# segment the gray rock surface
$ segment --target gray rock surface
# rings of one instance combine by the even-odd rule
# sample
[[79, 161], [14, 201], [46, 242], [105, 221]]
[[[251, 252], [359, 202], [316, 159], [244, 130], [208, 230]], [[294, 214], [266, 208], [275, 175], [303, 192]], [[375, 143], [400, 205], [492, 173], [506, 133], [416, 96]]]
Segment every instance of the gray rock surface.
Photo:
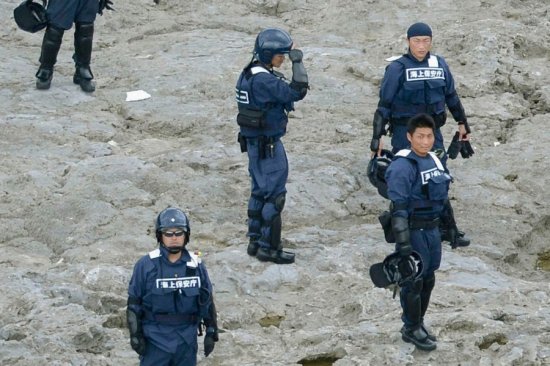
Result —
[[[42, 34], [28, 34], [16, 29], [11, 12], [20, 0], [10, 0], [0, 3], [0, 245], [0, 365], [135, 365], [139, 361], [129, 345], [124, 316], [127, 286], [135, 260], [154, 248], [153, 219], [167, 205], [179, 205], [191, 214], [193, 232], [190, 247], [201, 251], [215, 285], [222, 339], [209, 359], [198, 356], [202, 365], [487, 365], [550, 365], [550, 213], [549, 204], [550, 88], [550, 2], [538, 0], [292, 1], [285, 0], [187, 1], [115, 0], [116, 11], [97, 18], [93, 66], [98, 90], [87, 96], [72, 83], [72, 32], [66, 33], [51, 90], [44, 92], [33, 89]], [[453, 251], [446, 245], [427, 322], [439, 339], [437, 351], [422, 353], [400, 339], [400, 307], [389, 291], [372, 287], [367, 268], [390, 252], [376, 217], [388, 205], [367, 182], [366, 171], [372, 118], [387, 57], [403, 53], [405, 27], [419, 19], [434, 27], [434, 52], [447, 58], [473, 128], [476, 153], [471, 159], [450, 162], [455, 181], [451, 193], [458, 221], [473, 239], [472, 246]], [[241, 68], [248, 62], [256, 33], [268, 25], [287, 28], [304, 53], [312, 90], [291, 116], [285, 141], [291, 166], [287, 205], [283, 214], [285, 244], [297, 253], [296, 265], [283, 266], [261, 263], [245, 255], [246, 205], [249, 188], [246, 159], [236, 144], [234, 84]], [[125, 102], [126, 91], [145, 89], [153, 97], [139, 102]], [[455, 128], [452, 121], [443, 129], [448, 142]]]

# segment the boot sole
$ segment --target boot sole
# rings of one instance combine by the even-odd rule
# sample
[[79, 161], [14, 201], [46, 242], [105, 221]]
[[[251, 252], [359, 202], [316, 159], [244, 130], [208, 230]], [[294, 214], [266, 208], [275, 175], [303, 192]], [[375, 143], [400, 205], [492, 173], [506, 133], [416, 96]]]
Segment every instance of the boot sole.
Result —
[[413, 344], [419, 349], [425, 351], [431, 351], [436, 350], [437, 346], [434, 342], [433, 346], [431, 345], [427, 345], [423, 343], [421, 343], [417, 340], [404, 334], [402, 334], [402, 340], [408, 343], [412, 343]]
[[258, 254], [260, 255], [256, 255], [256, 258], [261, 261], [264, 262], [272, 262], [276, 264], [291, 264], [295, 262], [294, 258], [291, 260], [283, 260], [279, 258], [275, 258], [270, 256], [268, 257], [262, 256], [264, 255]]
[[[422, 327], [424, 331], [428, 336], [427, 337], [430, 341], [435, 342], [437, 341], [437, 337], [428, 332], [424, 325], [422, 325]], [[404, 327], [402, 327], [400, 331], [400, 332], [402, 335], [404, 331]]]

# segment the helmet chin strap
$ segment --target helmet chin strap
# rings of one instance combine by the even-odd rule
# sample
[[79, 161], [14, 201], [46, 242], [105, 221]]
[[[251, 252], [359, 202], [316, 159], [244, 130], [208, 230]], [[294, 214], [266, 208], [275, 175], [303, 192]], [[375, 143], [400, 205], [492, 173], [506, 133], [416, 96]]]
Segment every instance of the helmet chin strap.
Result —
[[177, 254], [181, 252], [185, 247], [185, 245], [173, 247], [167, 247], [166, 245], [162, 244], [165, 249], [171, 254]]

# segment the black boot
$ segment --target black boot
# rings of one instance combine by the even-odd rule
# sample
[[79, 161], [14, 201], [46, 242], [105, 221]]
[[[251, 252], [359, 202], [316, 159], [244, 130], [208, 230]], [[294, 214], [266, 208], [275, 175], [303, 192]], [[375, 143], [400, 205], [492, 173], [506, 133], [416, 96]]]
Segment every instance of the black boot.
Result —
[[428, 335], [422, 327], [418, 326], [410, 328], [404, 327], [401, 329], [402, 338], [405, 342], [412, 343], [419, 349], [426, 351], [430, 351], [435, 350], [437, 346], [435, 342], [429, 339]]
[[257, 250], [256, 258], [261, 261], [268, 261], [273, 262], [277, 264], [289, 264], [294, 263], [295, 259], [295, 254], [293, 253], [284, 251], [280, 249], [278, 250], [262, 247]]
[[[436, 344], [429, 336], [422, 325], [423, 316], [427, 309], [431, 292], [435, 281], [435, 275], [432, 282], [432, 278], [427, 279], [419, 278], [409, 285], [401, 289], [400, 297], [403, 310], [403, 315], [406, 320], [408, 325], [401, 328], [402, 339], [406, 342], [413, 343], [421, 350], [430, 351], [436, 349]], [[429, 286], [425, 291], [424, 288], [425, 285]]]
[[429, 339], [434, 342], [438, 339], [430, 332], [424, 324], [424, 315], [426, 314], [429, 304], [432, 291], [435, 285], [435, 275], [433, 272], [430, 276], [423, 279], [423, 284], [422, 288], [420, 292], [420, 298], [421, 304], [420, 308], [421, 314], [420, 325], [423, 330], [427, 333]]
[[257, 238], [252, 238], [251, 236], [247, 249], [247, 254], [251, 256], [256, 256], [259, 247], [258, 240]]
[[42, 90], [50, 89], [51, 82], [53, 75], [54, 66], [57, 60], [57, 57], [62, 41], [64, 30], [51, 25], [47, 27], [44, 35], [39, 62], [40, 62], [40, 67], [35, 76], [37, 77], [36, 88]]
[[464, 232], [462, 231], [458, 231], [454, 232], [457, 234], [454, 234], [452, 230], [450, 231], [445, 228], [440, 227], [441, 239], [441, 241], [446, 241], [450, 243], [454, 243], [451, 237], [451, 235], [455, 235], [454, 245], [453, 248], [460, 247], [465, 247], [469, 246], [471, 241], [468, 237], [466, 237]]
[[75, 63], [75, 73], [73, 77], [73, 82], [80, 85], [81, 89], [86, 92], [90, 93], [95, 91], [95, 84], [92, 80], [94, 77], [90, 68], [94, 27], [94, 23], [76, 23], [75, 26], [74, 40], [75, 52], [73, 56]]

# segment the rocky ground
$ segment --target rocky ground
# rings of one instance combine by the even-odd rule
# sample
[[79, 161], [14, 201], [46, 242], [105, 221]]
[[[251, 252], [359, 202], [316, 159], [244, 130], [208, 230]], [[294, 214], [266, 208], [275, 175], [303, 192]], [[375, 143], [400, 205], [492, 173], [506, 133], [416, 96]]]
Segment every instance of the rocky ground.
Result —
[[[198, 357], [201, 365], [543, 365], [550, 364], [550, 210], [548, 206], [550, 89], [550, 3], [541, 0], [385, 1], [238, 0], [234, 1], [115, 0], [116, 10], [97, 19], [93, 63], [98, 89], [89, 96], [72, 83], [72, 32], [67, 32], [50, 91], [35, 91], [34, 82], [42, 35], [18, 31], [11, 15], [19, 0], [10, 0], [0, 4], [0, 171], [0, 365], [137, 365], [137, 355], [130, 349], [125, 324], [126, 291], [132, 268], [138, 258], [154, 248], [153, 219], [167, 205], [177, 205], [188, 211], [192, 221], [191, 248], [201, 250], [215, 287], [221, 329], [220, 340], [210, 358]], [[452, 250], [446, 245], [427, 322], [438, 338], [438, 349], [430, 353], [418, 351], [400, 339], [400, 306], [389, 291], [372, 287], [367, 268], [390, 252], [376, 217], [387, 205], [365, 178], [372, 119], [386, 58], [405, 51], [404, 33], [408, 25], [420, 19], [434, 28], [434, 52], [443, 55], [450, 65], [471, 124], [476, 154], [470, 159], [449, 162], [455, 181], [451, 193], [458, 222], [473, 240], [471, 247]], [[291, 168], [284, 218], [285, 245], [296, 252], [296, 264], [284, 266], [261, 263], [245, 255], [246, 205], [249, 189], [246, 156], [240, 153], [236, 140], [234, 85], [241, 68], [249, 61], [256, 33], [268, 25], [288, 29], [304, 54], [312, 89], [291, 117], [285, 141]], [[126, 103], [126, 91], [147, 90], [151, 99]], [[443, 130], [448, 142], [456, 127], [452, 120]]]

